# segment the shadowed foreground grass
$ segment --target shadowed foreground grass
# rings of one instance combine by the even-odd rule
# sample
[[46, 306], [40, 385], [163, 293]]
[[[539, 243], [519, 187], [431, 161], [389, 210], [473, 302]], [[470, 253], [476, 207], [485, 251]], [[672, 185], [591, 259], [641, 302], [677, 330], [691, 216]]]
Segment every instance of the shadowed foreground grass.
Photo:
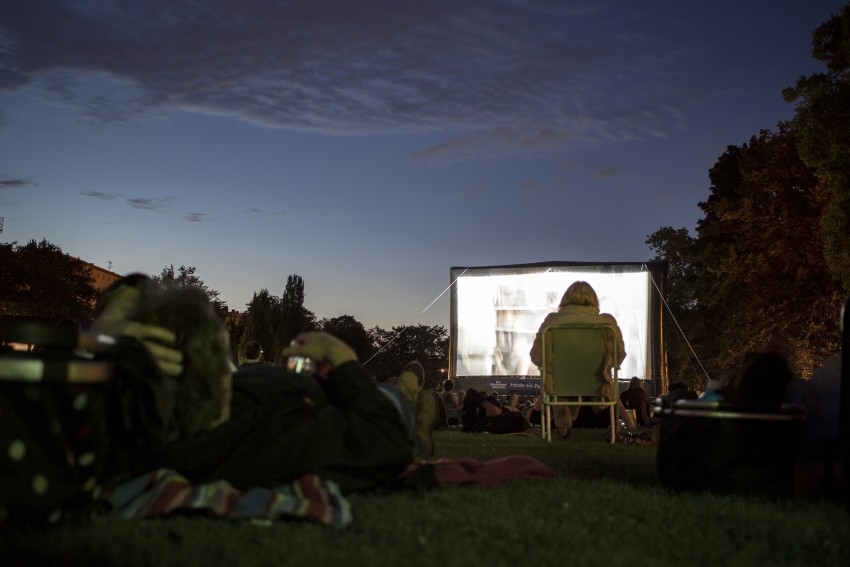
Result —
[[355, 521], [348, 529], [336, 530], [309, 523], [277, 522], [267, 525], [201, 518], [128, 521], [102, 517], [87, 526], [0, 534], [0, 559], [4, 565], [318, 565], [373, 566], [416, 565], [465, 566], [586, 565], [624, 566], [739, 565], [850, 565], [850, 517], [840, 506], [826, 502], [795, 500], [773, 501], [745, 496], [671, 493], [658, 486], [655, 470], [655, 446], [608, 446], [598, 430], [573, 430], [574, 439], [549, 443], [529, 437], [447, 432], [435, 435], [439, 457], [469, 457], [487, 459], [518, 453], [531, 455], [558, 470], [558, 478], [551, 481], [512, 481], [494, 489], [456, 486], [427, 491], [383, 492], [351, 495]]

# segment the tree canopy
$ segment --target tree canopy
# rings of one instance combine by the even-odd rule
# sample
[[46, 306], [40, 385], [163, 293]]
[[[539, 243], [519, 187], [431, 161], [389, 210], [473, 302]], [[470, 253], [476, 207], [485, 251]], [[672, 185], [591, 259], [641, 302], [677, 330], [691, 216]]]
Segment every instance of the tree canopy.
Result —
[[91, 282], [91, 271], [86, 263], [63, 252], [59, 247], [43, 239], [39, 243], [32, 239], [25, 245], [19, 245], [15, 242], [0, 244], [0, 315], [60, 319], [87, 319], [91, 317], [98, 294]]
[[196, 274], [196, 268], [192, 266], [189, 267], [182, 265], [175, 271], [173, 264], [163, 268], [162, 272], [157, 276], [152, 276], [152, 279], [160, 286], [164, 288], [173, 287], [195, 287], [205, 292], [219, 314], [227, 313], [227, 305], [219, 299], [220, 292], [207, 286], [205, 282]]
[[375, 353], [376, 348], [373, 342], [373, 338], [363, 325], [352, 316], [348, 315], [343, 315], [336, 317], [323, 319], [319, 321], [318, 328], [342, 340], [353, 349], [361, 361], [366, 361]]
[[413, 360], [418, 360], [423, 366], [426, 375], [425, 388], [436, 389], [444, 378], [448, 360], [448, 335], [444, 326], [429, 326], [420, 324], [411, 326], [402, 325], [386, 330], [376, 327], [370, 330], [377, 354], [365, 364], [366, 371], [378, 379], [382, 379], [397, 376], [405, 364]]
[[799, 78], [795, 86], [787, 88], [783, 93], [786, 100], [795, 103], [794, 128], [797, 134], [799, 154], [802, 159], [815, 173], [824, 192], [825, 205], [818, 220], [823, 230], [825, 258], [832, 273], [842, 284], [845, 290], [850, 290], [850, 4], [847, 4], [829, 20], [817, 28], [813, 35], [813, 57], [827, 64], [827, 72]]
[[668, 341], [671, 382], [691, 375], [691, 383], [700, 388], [702, 381], [691, 374], [700, 364], [712, 375], [741, 365], [749, 353], [770, 347], [784, 353], [798, 373], [806, 375], [838, 346], [838, 308], [843, 290], [828, 268], [825, 255], [824, 230], [818, 222], [829, 196], [812, 169], [798, 155], [795, 132], [789, 124], [782, 123], [776, 132], [763, 131], [742, 146], [729, 146], [710, 171], [711, 188], [708, 199], [698, 205], [706, 216], [698, 222], [696, 239], [685, 229], [662, 228], [646, 240], [658, 259], [666, 259], [670, 264], [668, 305], [687, 335], [696, 357], [683, 341]]
[[702, 362], [710, 375], [740, 365], [749, 351], [771, 347], [783, 352], [795, 372], [805, 376], [829, 354], [837, 351], [840, 336], [839, 313], [842, 297], [850, 288], [850, 3], [813, 32], [813, 57], [825, 63], [828, 71], [797, 79], [796, 85], [782, 91], [786, 101], [796, 104], [793, 121], [779, 124], [776, 132], [763, 131], [742, 146], [729, 146], [710, 171], [711, 188], [708, 199], [699, 205], [704, 214], [693, 238], [686, 229], [662, 227], [646, 240], [655, 257], [669, 261], [668, 304], [680, 327], [686, 330], [690, 341], [668, 339], [670, 380], [684, 379], [699, 387], [703, 381], [693, 373]]
[[268, 361], [283, 364], [283, 356], [281, 352], [299, 333], [316, 329], [315, 315], [304, 307], [304, 279], [297, 275], [290, 275], [287, 279], [287, 283], [282, 297], [273, 296], [266, 288], [255, 294], [245, 313], [243, 333], [239, 341], [239, 353], [240, 357], [246, 343], [251, 340], [256, 340], [262, 345]]

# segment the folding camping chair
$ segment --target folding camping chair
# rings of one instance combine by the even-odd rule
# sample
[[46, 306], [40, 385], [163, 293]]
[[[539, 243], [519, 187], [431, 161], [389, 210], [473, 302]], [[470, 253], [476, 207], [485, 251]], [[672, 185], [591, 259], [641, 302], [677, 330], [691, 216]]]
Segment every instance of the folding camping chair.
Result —
[[[613, 326], [606, 324], [561, 324], [548, 327], [544, 330], [541, 369], [542, 435], [551, 442], [552, 436], [552, 407], [557, 406], [600, 406], [610, 408], [610, 443], [616, 443], [616, 410], [618, 399], [606, 400], [602, 394], [602, 379], [606, 355], [606, 333], [614, 333]], [[615, 364], [612, 383], [617, 384], [617, 372]], [[616, 344], [614, 340], [613, 360], [617, 359]]]

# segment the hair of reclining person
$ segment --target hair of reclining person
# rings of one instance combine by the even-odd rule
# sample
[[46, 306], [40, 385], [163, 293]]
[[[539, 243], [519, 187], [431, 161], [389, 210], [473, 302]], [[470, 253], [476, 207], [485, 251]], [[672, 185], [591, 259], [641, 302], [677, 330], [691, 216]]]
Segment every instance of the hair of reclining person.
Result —
[[232, 368], [230, 358], [229, 337], [223, 322], [215, 312], [205, 291], [192, 287], [175, 287], [163, 289], [148, 286], [142, 293], [135, 318], [140, 322], [165, 327], [176, 334], [175, 347], [183, 353], [183, 373], [175, 379], [174, 396], [174, 414], [172, 418], [172, 427], [167, 437], [168, 442], [188, 439], [219, 424], [229, 416], [231, 379]]

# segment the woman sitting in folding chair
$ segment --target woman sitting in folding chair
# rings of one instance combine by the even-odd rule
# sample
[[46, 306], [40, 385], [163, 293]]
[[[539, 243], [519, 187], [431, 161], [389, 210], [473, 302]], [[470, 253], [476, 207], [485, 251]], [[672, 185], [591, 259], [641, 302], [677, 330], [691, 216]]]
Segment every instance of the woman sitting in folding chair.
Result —
[[[598, 297], [593, 288], [586, 281], [577, 281], [570, 285], [562, 297], [558, 311], [548, 315], [541, 324], [529, 354], [532, 362], [540, 368], [542, 361], [542, 352], [543, 334], [546, 328], [554, 325], [571, 323], [608, 324], [614, 329], [614, 336], [606, 335], [606, 354], [603, 371], [606, 380], [602, 387], [603, 396], [607, 399], [617, 399], [617, 385], [610, 379], [611, 371], [615, 366], [619, 368], [626, 355], [622, 334], [614, 317], [607, 313], [600, 313]], [[578, 415], [580, 407], [556, 406], [554, 420], [560, 436], [564, 438], [569, 437], [573, 421]], [[618, 414], [630, 429], [634, 429], [634, 424], [622, 404], [618, 402]], [[615, 351], [617, 360], [613, 359]]]

